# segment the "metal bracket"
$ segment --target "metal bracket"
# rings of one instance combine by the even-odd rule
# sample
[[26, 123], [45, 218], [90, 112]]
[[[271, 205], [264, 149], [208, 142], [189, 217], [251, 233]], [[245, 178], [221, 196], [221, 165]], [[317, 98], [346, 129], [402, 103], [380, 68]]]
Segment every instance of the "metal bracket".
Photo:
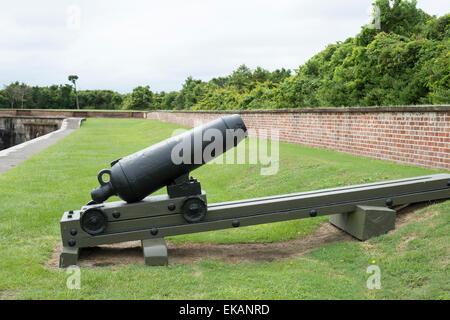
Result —
[[189, 173], [187, 173], [174, 180], [171, 184], [167, 185], [167, 193], [170, 198], [187, 197], [195, 195], [198, 195], [202, 193], [201, 188], [200, 182], [196, 179], [192, 177], [189, 177]]

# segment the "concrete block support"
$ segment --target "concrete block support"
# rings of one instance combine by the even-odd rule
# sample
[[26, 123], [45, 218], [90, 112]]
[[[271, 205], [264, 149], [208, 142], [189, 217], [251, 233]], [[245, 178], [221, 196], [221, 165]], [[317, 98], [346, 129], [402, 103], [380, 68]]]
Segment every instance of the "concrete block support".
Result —
[[151, 266], [161, 266], [168, 265], [168, 255], [166, 243], [164, 238], [156, 238], [154, 239], [147, 239], [141, 241], [145, 263], [146, 265]]
[[62, 268], [66, 268], [72, 265], [77, 265], [79, 252], [79, 248], [65, 247], [63, 247], [60, 256], [59, 267]]
[[395, 228], [395, 219], [396, 211], [386, 207], [368, 206], [359, 205], [354, 212], [350, 213], [337, 214], [329, 216], [329, 222], [339, 228], [343, 230], [358, 239], [363, 241], [386, 233]]

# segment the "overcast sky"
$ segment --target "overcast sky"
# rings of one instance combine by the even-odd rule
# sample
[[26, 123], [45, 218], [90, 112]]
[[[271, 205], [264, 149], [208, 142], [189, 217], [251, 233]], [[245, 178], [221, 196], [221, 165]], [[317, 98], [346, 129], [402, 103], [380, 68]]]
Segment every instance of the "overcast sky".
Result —
[[[343, 40], [358, 33], [361, 26], [368, 22], [371, 0], [239, 0], [167, 0], [153, 1], [125, 0], [121, 1], [103, 0], [68, 1], [64, 0], [15, 0], [2, 3], [0, 14], [0, 86], [17, 80], [32, 85], [45, 85], [67, 83], [68, 74], [79, 74], [79, 89], [110, 89], [125, 93], [140, 85], [149, 85], [153, 91], [179, 90], [185, 78], [189, 76], [204, 80], [226, 75], [243, 63], [252, 68], [259, 66], [272, 70], [283, 67], [293, 69], [302, 64], [328, 44]], [[440, 16], [450, 12], [450, 0], [419, 0], [418, 6], [428, 13]]]

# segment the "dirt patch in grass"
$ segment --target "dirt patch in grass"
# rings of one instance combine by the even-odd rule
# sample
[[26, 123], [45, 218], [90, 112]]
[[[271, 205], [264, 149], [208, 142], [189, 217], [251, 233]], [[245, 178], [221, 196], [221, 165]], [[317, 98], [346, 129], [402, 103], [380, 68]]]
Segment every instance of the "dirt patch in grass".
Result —
[[[311, 235], [298, 239], [283, 242], [269, 243], [247, 243], [227, 244], [205, 243], [190, 243], [174, 244], [167, 240], [169, 264], [186, 264], [195, 263], [207, 259], [217, 259], [234, 263], [242, 261], [265, 262], [300, 257], [312, 250], [337, 241], [357, 241], [353, 237], [331, 225], [325, 222]], [[113, 265], [121, 265], [144, 264], [140, 240], [111, 245], [104, 245], [80, 250], [79, 265], [86, 267], [97, 267]], [[58, 267], [61, 245], [58, 245], [46, 267], [53, 269]]]
[[368, 255], [373, 256], [378, 256], [380, 254], [376, 247], [372, 244], [369, 242], [365, 242], [361, 243], [361, 245], [362, 247]]
[[400, 253], [404, 253], [406, 250], [408, 243], [413, 240], [422, 237], [418, 234], [415, 233], [411, 234], [410, 234], [404, 237], [398, 246], [397, 251]]
[[8, 300], [17, 299], [18, 294], [16, 293], [18, 292], [7, 290], [0, 290], [0, 299]]
[[439, 213], [433, 210], [429, 210], [422, 215], [414, 214], [415, 212], [428, 206], [432, 204], [442, 203], [444, 200], [441, 201], [436, 201], [419, 203], [406, 206], [400, 208], [396, 208], [397, 212], [395, 224], [395, 229], [387, 233], [393, 233], [399, 228], [409, 223], [413, 222], [422, 221], [435, 215]]
[[[278, 261], [282, 259], [289, 259], [301, 257], [310, 251], [324, 246], [330, 243], [341, 241], [358, 241], [353, 237], [328, 223], [323, 223], [315, 232], [308, 236], [283, 242], [267, 243], [242, 243], [228, 244], [206, 243], [187, 243], [175, 244], [167, 241], [169, 264], [191, 264], [207, 259], [216, 259], [233, 263], [242, 261], [263, 262]], [[80, 249], [79, 265], [86, 267], [97, 267], [115, 265], [121, 265], [144, 264], [140, 240], [109, 245]], [[394, 232], [405, 224], [423, 219], [423, 217], [413, 214], [416, 210], [426, 207], [427, 203], [413, 205], [403, 208], [397, 213], [396, 229], [389, 232]], [[59, 254], [61, 249], [60, 244], [55, 250], [46, 267], [58, 268]], [[367, 251], [371, 251], [376, 249], [368, 247]]]
[[256, 183], [253, 183], [248, 185], [243, 189], [248, 190], [254, 188], [255, 184]]
[[225, 244], [203, 243], [192, 243], [174, 244], [168, 243], [169, 263], [173, 264], [192, 263], [200, 261], [204, 259], [218, 259], [233, 263], [242, 261], [261, 262], [268, 262], [283, 259], [287, 259], [299, 257], [314, 249], [319, 248], [327, 244], [338, 241], [356, 241], [353, 237], [325, 222], [319, 227], [317, 231], [310, 235], [302, 238], [283, 242], [269, 243], [251, 243]]

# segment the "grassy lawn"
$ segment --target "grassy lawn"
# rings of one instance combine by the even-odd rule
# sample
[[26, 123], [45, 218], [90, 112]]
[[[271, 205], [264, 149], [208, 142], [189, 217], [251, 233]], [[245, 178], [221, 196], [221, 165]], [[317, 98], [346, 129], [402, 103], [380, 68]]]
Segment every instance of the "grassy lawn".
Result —
[[[234, 264], [220, 261], [208, 260], [192, 264], [163, 267], [147, 267], [142, 264], [91, 268], [81, 270], [81, 290], [70, 290], [66, 288], [67, 275], [64, 270], [50, 270], [44, 266], [60, 240], [59, 221], [63, 211], [79, 208], [90, 200], [90, 190], [98, 184], [96, 177], [98, 170], [107, 167], [110, 161], [141, 149], [168, 137], [177, 126], [151, 120], [129, 119], [88, 119], [79, 130], [18, 166], [0, 176], [0, 298], [47, 299], [135, 299], [204, 299], [208, 298], [243, 299], [358, 299], [387, 298], [450, 299], [449, 265], [450, 201], [430, 206], [413, 213], [415, 220], [394, 232], [365, 242], [338, 242], [313, 251], [302, 258], [263, 263], [242, 262]], [[207, 192], [209, 203], [364, 183], [438, 173], [438, 171], [391, 163], [324, 150], [314, 149], [286, 143], [280, 143], [280, 169], [276, 175], [260, 176], [260, 165], [207, 165], [193, 172]], [[222, 243], [283, 241], [311, 234], [327, 217], [321, 217], [259, 226], [173, 237], [171, 242], [215, 242]], [[373, 263], [380, 267], [382, 290], [368, 290], [366, 268]]]

